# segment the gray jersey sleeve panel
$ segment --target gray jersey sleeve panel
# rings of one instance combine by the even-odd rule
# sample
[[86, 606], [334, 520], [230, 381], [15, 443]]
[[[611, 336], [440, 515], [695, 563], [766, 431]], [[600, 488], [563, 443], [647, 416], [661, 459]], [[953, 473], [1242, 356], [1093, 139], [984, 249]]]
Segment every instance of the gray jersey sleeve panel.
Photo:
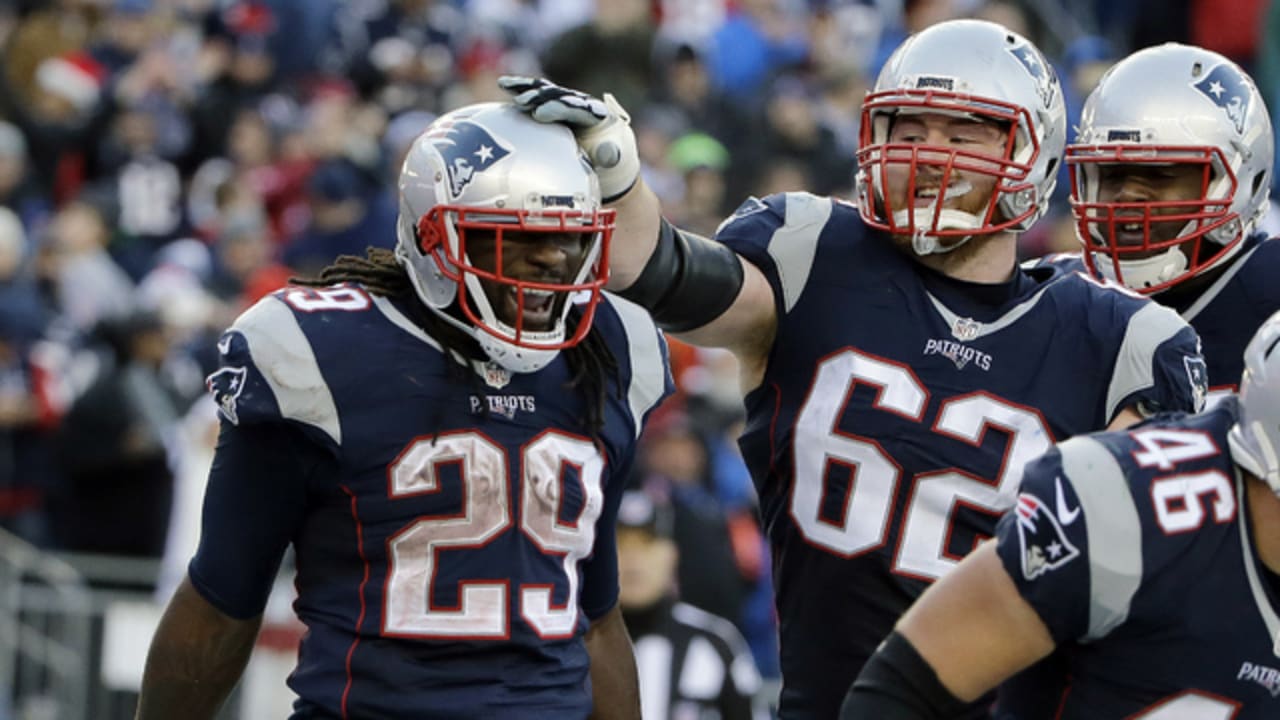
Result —
[[320, 371], [314, 351], [290, 309], [279, 299], [269, 296], [260, 301], [238, 318], [233, 327], [245, 337], [253, 362], [273, 392], [282, 417], [311, 425], [326, 433], [336, 444], [341, 445], [341, 429], [333, 396]]
[[797, 302], [807, 282], [814, 259], [820, 234], [832, 212], [832, 200], [805, 193], [787, 193], [786, 198], [786, 213], [785, 224], [775, 232], [769, 243], [768, 251], [776, 264], [783, 293], [784, 311], [789, 312]]
[[1140, 585], [1143, 575], [1142, 535], [1139, 515], [1121, 468], [1112, 454], [1099, 442], [1083, 437], [1069, 440], [1061, 445], [1063, 467], [1079, 499], [1086, 523], [1090, 574], [1089, 633], [1081, 640], [1090, 641], [1104, 637], [1127, 619], [1132, 600]]
[[1172, 338], [1187, 325], [1175, 311], [1150, 301], [1130, 317], [1123, 342], [1118, 353], [1106, 400], [1106, 417], [1113, 418], [1119, 409], [1118, 404], [1134, 392], [1153, 386], [1153, 359], [1157, 348], [1166, 341]]
[[613, 294], [608, 294], [608, 301], [615, 310], [626, 334], [631, 368], [631, 377], [627, 393], [628, 402], [635, 427], [636, 438], [640, 435], [644, 416], [663, 398], [666, 387], [666, 379], [669, 372], [665, 358], [665, 342], [646, 310], [638, 305]]

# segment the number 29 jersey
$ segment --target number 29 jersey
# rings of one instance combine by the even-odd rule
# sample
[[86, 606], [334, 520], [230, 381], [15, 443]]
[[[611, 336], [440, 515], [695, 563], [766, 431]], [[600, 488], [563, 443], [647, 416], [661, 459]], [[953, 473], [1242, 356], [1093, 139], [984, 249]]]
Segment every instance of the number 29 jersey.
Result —
[[1204, 368], [1194, 333], [1174, 312], [1136, 296], [1052, 268], [1036, 275], [1019, 271], [1007, 286], [967, 286], [928, 270], [892, 246], [890, 237], [866, 227], [853, 206], [801, 192], [750, 200], [716, 232], [719, 239], [762, 270], [773, 290], [779, 324], [762, 384], [746, 396], [747, 423], [739, 444], [759, 492], [763, 520], [772, 545], [780, 622], [783, 718], [834, 717], [849, 683], [915, 597], [993, 531], [1000, 515], [1012, 505], [1025, 463], [1050, 448], [1055, 439], [1102, 428], [1123, 408], [1193, 409], [1204, 394]]
[[664, 340], [642, 308], [610, 295], [599, 304], [592, 328], [617, 361], [617, 375], [604, 381], [604, 426], [596, 444], [582, 425], [586, 409], [564, 351], [538, 373], [510, 373], [490, 363], [461, 364], [413, 322], [407, 308], [349, 285], [324, 288], [287, 288], [265, 298], [240, 317], [220, 341], [222, 368], [208, 381], [225, 421], [206, 496], [204, 532], [189, 574], [196, 590], [229, 615], [248, 618], [260, 611], [286, 544], [292, 544], [296, 557], [297, 614], [307, 628], [289, 684], [298, 695], [294, 718], [542, 718], [585, 717], [592, 708], [584, 630], [615, 605], [618, 589], [613, 523], [644, 416], [672, 390]]
[[996, 713], [1001, 720], [1019, 720], [1023, 714], [1072, 720], [1269, 720], [1280, 716], [1280, 605], [1276, 593], [1278, 578], [1261, 563], [1252, 536], [1246, 488], [1230, 456], [1226, 437], [1238, 414], [1238, 399], [1229, 396], [1203, 415], [1160, 417], [1120, 432], [1071, 439], [1029, 466], [1016, 506], [999, 524], [997, 552], [1019, 591], [1048, 627], [1064, 661], [1056, 666], [1063, 695], [1036, 698], [1037, 707]]

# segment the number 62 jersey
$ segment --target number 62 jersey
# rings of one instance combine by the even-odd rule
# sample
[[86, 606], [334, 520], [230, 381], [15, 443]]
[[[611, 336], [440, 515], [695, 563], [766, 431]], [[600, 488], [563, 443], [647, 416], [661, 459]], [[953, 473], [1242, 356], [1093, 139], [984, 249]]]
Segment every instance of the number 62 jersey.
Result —
[[591, 711], [589, 660], [582, 637], [589, 623], [614, 608], [618, 590], [613, 524], [644, 416], [672, 390], [665, 343], [643, 309], [611, 295], [599, 304], [592, 327], [617, 362], [617, 374], [604, 380], [604, 426], [596, 443], [582, 424], [587, 411], [564, 352], [539, 372], [520, 374], [474, 360], [466, 367], [410, 319], [409, 310], [352, 284], [322, 288], [288, 287], [265, 298], [241, 316], [219, 342], [222, 366], [208, 381], [224, 421], [206, 495], [202, 540], [189, 572], [193, 585], [211, 604], [232, 617], [251, 618], [261, 611], [285, 549], [292, 544], [296, 558], [296, 612], [307, 628], [289, 684], [298, 695], [294, 718], [583, 718]]
[[1016, 271], [1008, 284], [972, 285], [933, 272], [894, 247], [891, 237], [865, 227], [854, 206], [800, 192], [749, 201], [718, 230], [716, 237], [760, 269], [772, 287], [779, 324], [762, 384], [746, 396], [747, 424], [739, 444], [760, 494], [761, 511], [773, 552], [784, 683], [780, 707], [783, 718], [834, 718], [845, 692], [872, 653], [924, 587], [955, 565], [981, 539], [993, 535], [997, 520], [1013, 503], [1024, 465], [1063, 438], [1105, 428], [1123, 408], [1193, 409], [1206, 388], [1195, 333], [1175, 312], [1127, 292], [1051, 267], [1039, 273]]
[[[1254, 542], [1246, 486], [1231, 457], [1226, 437], [1238, 414], [1238, 400], [1231, 396], [1203, 415], [1156, 418], [1126, 431], [1073, 438], [1028, 466], [1016, 507], [1000, 521], [997, 550], [1004, 566], [1021, 594], [1045, 622], [1065, 661], [1055, 666], [1063, 697], [1037, 697], [1036, 716], [1075, 720], [1271, 720], [1280, 716], [1280, 604], [1276, 590], [1280, 579], [1262, 564]], [[1005, 689], [1021, 696], [1017, 675]], [[1001, 710], [1000, 720], [1022, 720]]]

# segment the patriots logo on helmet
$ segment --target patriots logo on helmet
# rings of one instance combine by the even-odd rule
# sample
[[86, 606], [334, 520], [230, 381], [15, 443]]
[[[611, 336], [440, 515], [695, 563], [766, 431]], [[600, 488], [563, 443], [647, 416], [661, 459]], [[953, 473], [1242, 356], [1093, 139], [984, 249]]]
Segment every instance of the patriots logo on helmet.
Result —
[[426, 135], [445, 161], [452, 196], [457, 197], [473, 179], [476, 173], [483, 172], [510, 154], [510, 150], [504, 147], [484, 128], [478, 124], [464, 119], [456, 122], [440, 124]]
[[1056, 76], [1046, 64], [1042, 56], [1030, 44], [1022, 43], [1007, 49], [1024, 68], [1036, 83], [1038, 93], [1045, 107], [1049, 107], [1053, 102], [1056, 80]]
[[1250, 84], [1241, 73], [1228, 63], [1215, 66], [1204, 78], [1194, 84], [1195, 88], [1216, 105], [1222, 109], [1233, 123], [1237, 133], [1243, 133], [1246, 118], [1250, 105]]
[[1025, 579], [1031, 580], [1048, 571], [1061, 567], [1078, 556], [1080, 552], [1067, 537], [1052, 510], [1037, 497], [1025, 493], [1019, 495], [1015, 509], [1022, 561], [1022, 571]]

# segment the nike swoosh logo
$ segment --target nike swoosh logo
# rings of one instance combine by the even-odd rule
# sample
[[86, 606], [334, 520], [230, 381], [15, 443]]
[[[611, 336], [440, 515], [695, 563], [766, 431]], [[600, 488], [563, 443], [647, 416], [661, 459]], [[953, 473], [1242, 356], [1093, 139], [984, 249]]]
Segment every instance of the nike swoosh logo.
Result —
[[1080, 513], [1080, 507], [1068, 510], [1062, 485], [1061, 476], [1055, 480], [1056, 492], [1056, 511], [1057, 517], [1062, 526], [1066, 526], [1071, 524], [1076, 520]]
[[232, 340], [230, 336], [228, 336], [218, 341], [217, 346], [220, 353], [225, 355], [229, 353], [231, 348]]

